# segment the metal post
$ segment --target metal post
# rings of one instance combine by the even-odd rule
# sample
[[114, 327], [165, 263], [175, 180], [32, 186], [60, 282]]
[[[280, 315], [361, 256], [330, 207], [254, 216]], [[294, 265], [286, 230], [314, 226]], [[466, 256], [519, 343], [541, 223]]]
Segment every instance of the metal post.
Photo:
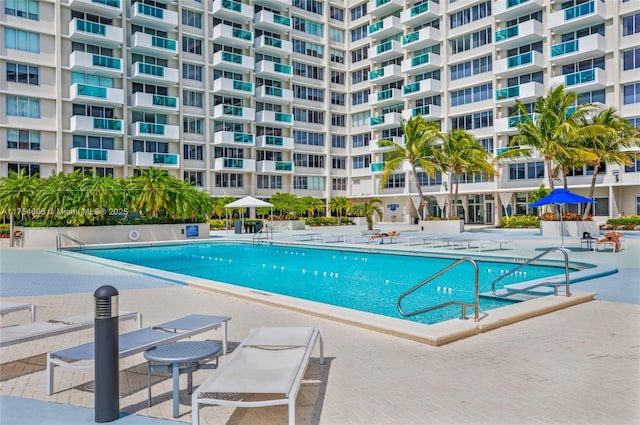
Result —
[[119, 418], [119, 347], [118, 290], [108, 284], [97, 289], [94, 294], [95, 302], [95, 363], [94, 367], [95, 379], [95, 421], [99, 423], [110, 422]]

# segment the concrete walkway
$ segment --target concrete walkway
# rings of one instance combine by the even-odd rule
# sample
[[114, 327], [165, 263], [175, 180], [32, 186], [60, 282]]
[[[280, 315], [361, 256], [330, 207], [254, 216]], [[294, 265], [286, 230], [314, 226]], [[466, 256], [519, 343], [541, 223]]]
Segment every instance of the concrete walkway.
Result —
[[[0, 248], [0, 299], [4, 301], [28, 301], [37, 304], [39, 321], [87, 312], [93, 308], [93, 290], [107, 282], [120, 289], [120, 309], [142, 312], [146, 326], [193, 313], [230, 315], [229, 341], [240, 342], [252, 327], [312, 325], [324, 329], [326, 365], [322, 366], [313, 358], [297, 400], [296, 420], [300, 424], [586, 424], [640, 424], [640, 262], [640, 237], [629, 232], [627, 249], [617, 254], [581, 251], [578, 240], [565, 241], [572, 261], [619, 265], [619, 274], [578, 284], [598, 293], [597, 300], [518, 323], [437, 348], [313, 316], [175, 284], [58, 255], [42, 250]], [[93, 372], [56, 369], [56, 394], [45, 396], [45, 353], [92, 340], [93, 332], [89, 330], [3, 348], [0, 352], [0, 423], [82, 424], [92, 422]], [[191, 422], [190, 398], [183, 389], [180, 400], [180, 418], [172, 419], [171, 380], [168, 375], [157, 374], [153, 382], [154, 405], [147, 408], [145, 359], [139, 354], [120, 363], [120, 409], [126, 416], [113, 423], [148, 423], [136, 419]], [[206, 406], [200, 415], [204, 424], [272, 424], [288, 422], [285, 407], [238, 409]], [[509, 231], [478, 228], [463, 235], [517, 239], [516, 252], [494, 252], [490, 255], [529, 257], [561, 241], [539, 237], [533, 230]], [[2, 317], [2, 327], [29, 321], [28, 312], [17, 312]], [[211, 371], [203, 370], [194, 373], [194, 385], [201, 383]], [[407, 232], [412, 229], [389, 225], [382, 229]], [[124, 322], [120, 331], [132, 330], [136, 324]], [[291, 233], [282, 233], [275, 239], [291, 240]], [[345, 229], [330, 228], [320, 231], [335, 234]], [[228, 237], [247, 236], [218, 233], [214, 236]], [[202, 335], [215, 340], [218, 333]], [[186, 376], [180, 387], [186, 388]]]

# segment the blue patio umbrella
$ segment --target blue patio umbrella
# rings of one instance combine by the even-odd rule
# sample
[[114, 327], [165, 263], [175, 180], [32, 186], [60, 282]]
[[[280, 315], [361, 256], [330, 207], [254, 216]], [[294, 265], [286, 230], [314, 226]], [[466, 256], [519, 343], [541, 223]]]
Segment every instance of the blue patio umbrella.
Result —
[[581, 196], [563, 188], [553, 190], [548, 196], [528, 205], [531, 207], [537, 207], [554, 204], [559, 206], [560, 210], [560, 214], [562, 245], [564, 248], [564, 232], [562, 214], [562, 205], [567, 203], [570, 204], [584, 203], [588, 202], [592, 203], [595, 202], [593, 199]]

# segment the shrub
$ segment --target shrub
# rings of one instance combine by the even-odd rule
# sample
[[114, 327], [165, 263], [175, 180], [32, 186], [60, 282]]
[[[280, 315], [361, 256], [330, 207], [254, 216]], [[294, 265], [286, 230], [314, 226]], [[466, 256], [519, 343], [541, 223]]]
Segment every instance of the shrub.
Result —
[[0, 236], [1, 234], [4, 238], [5, 236], [3, 235], [8, 235], [5, 237], [8, 237], [10, 233], [10, 225], [8, 224], [0, 224]]
[[[562, 218], [563, 221], [583, 221], [582, 215], [575, 213], [563, 213]], [[547, 212], [542, 215], [542, 221], [560, 221], [552, 212]], [[592, 221], [592, 215], [589, 215], [585, 221]]]
[[226, 229], [226, 224], [225, 220], [219, 219], [211, 219], [210, 221], [209, 219], [210, 230], [222, 230]]
[[[337, 217], [331, 217], [317, 217], [307, 218], [305, 221], [306, 225], [313, 226], [334, 226], [339, 224]], [[349, 225], [354, 223], [353, 221], [347, 218], [343, 218], [340, 220], [340, 224], [344, 224]]]
[[607, 230], [611, 229], [620, 230], [637, 230], [640, 225], [640, 215], [632, 215], [616, 218], [608, 219], [606, 225], [601, 227]]
[[540, 218], [537, 216], [526, 215], [528, 216], [521, 216], [501, 217], [500, 222], [500, 228], [535, 228], [540, 226]]

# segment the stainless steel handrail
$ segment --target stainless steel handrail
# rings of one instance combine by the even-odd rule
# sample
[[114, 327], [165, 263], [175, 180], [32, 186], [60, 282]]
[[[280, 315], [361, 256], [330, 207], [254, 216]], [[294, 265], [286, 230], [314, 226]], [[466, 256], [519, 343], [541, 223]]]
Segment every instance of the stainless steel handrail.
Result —
[[540, 254], [520, 264], [515, 268], [495, 279], [492, 283], [492, 291], [495, 296], [503, 298], [512, 295], [527, 291], [537, 287], [554, 285], [554, 296], [558, 296], [558, 287], [564, 285], [560, 283], [548, 282], [540, 283], [524, 288], [517, 290], [510, 291], [505, 294], [498, 294], [495, 287], [497, 282], [513, 274], [522, 268], [532, 263], [553, 251], [558, 251], [562, 253], [564, 257], [565, 271], [565, 292], [567, 297], [571, 296], [570, 289], [569, 269], [568, 254], [565, 248], [559, 247], [553, 247], [546, 250]]
[[[408, 317], [424, 313], [452, 305], [460, 305], [462, 309], [461, 319], [467, 319], [466, 310], [467, 307], [474, 307], [474, 320], [479, 322], [479, 270], [476, 261], [469, 257], [463, 257], [425, 280], [406, 291], [398, 297], [397, 304], [397, 308], [400, 314], [406, 317]], [[401, 306], [402, 299], [443, 274], [463, 263], [464, 262], [470, 262], [474, 268], [475, 289], [474, 298], [474, 304], [460, 301], [451, 301], [434, 306], [414, 311], [415, 312], [406, 313]]]
[[68, 239], [69, 240], [77, 244], [78, 244], [81, 249], [84, 249], [85, 245], [84, 243], [67, 235], [62, 233], [58, 233], [56, 236], [56, 250], [57, 252], [61, 251], [62, 247], [61, 242], [62, 238]]
[[[253, 235], [252, 239], [252, 243], [255, 244], [257, 239], [258, 241], [262, 239], [260, 235], [266, 235], [266, 238], [269, 238], [269, 234], [271, 239], [273, 239], [273, 229], [264, 227], [257, 232]], [[266, 234], [265, 232], [266, 229]]]

